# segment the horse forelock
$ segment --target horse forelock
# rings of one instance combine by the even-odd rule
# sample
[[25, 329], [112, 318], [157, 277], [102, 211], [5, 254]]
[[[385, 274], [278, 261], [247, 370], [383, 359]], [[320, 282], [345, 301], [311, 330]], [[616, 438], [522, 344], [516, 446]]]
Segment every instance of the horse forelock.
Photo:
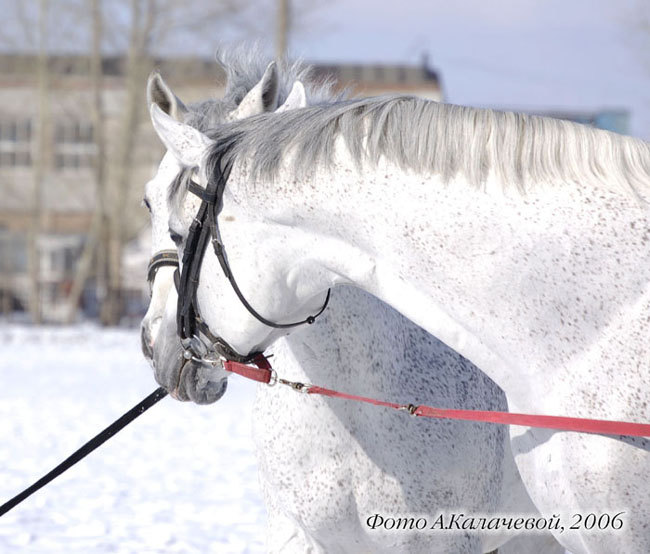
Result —
[[409, 96], [387, 96], [335, 102], [287, 112], [278, 117], [268, 113], [214, 128], [207, 134], [215, 141], [229, 144], [229, 151], [218, 154], [228, 159], [245, 159], [250, 176], [254, 181], [275, 179], [289, 149], [293, 150], [289, 168], [299, 180], [315, 169], [332, 170], [336, 138], [343, 138], [352, 158], [360, 165], [376, 164], [383, 156], [403, 169], [441, 177], [446, 183], [460, 175], [479, 188], [485, 184], [489, 176], [522, 192], [544, 183], [593, 183], [645, 197], [650, 186], [650, 144], [637, 139], [571, 122], [545, 117], [439, 103]]
[[[205, 133], [223, 123], [229, 113], [237, 108], [248, 92], [260, 81], [272, 59], [263, 50], [260, 45], [243, 43], [238, 45], [220, 48], [216, 53], [216, 61], [222, 68], [226, 76], [224, 97], [217, 99], [211, 99], [192, 104], [184, 122]], [[332, 79], [314, 79], [312, 67], [299, 60], [291, 62], [284, 59], [277, 61], [278, 89], [278, 105], [282, 104], [287, 98], [294, 83], [299, 80], [304, 84], [308, 104], [313, 105], [342, 100], [347, 92], [334, 93]]]
[[168, 194], [167, 199], [169, 204], [180, 201], [178, 197], [179, 192], [187, 190], [191, 175], [194, 169], [188, 167], [180, 170], [180, 171], [172, 181], [168, 189]]
[[[184, 117], [184, 122], [204, 133], [210, 134], [223, 125], [229, 113], [236, 109], [249, 91], [261, 80], [271, 60], [263, 51], [260, 45], [243, 43], [238, 45], [219, 48], [216, 53], [216, 62], [224, 70], [226, 77], [226, 85], [224, 97], [211, 99], [189, 104], [188, 111]], [[333, 81], [329, 79], [315, 80], [312, 76], [312, 67], [299, 60], [291, 62], [285, 59], [278, 62], [278, 105], [284, 104], [294, 83], [299, 80], [303, 83], [308, 104], [315, 105], [343, 100], [348, 91], [333, 92]], [[168, 202], [177, 204], [183, 201], [183, 193], [187, 188], [191, 171], [180, 171], [168, 189]], [[233, 142], [232, 137], [226, 141], [229, 145]], [[220, 156], [225, 156], [227, 152], [221, 152]]]

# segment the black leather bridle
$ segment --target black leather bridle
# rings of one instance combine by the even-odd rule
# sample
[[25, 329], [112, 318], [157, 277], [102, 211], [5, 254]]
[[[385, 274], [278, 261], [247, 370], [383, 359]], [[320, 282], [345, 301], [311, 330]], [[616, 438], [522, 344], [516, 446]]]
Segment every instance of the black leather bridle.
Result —
[[236, 352], [225, 340], [213, 334], [200, 315], [196, 296], [201, 266], [207, 245], [210, 241], [222, 269], [238, 298], [246, 308], [254, 317], [267, 326], [280, 329], [290, 328], [305, 324], [312, 324], [327, 306], [330, 296], [329, 289], [323, 305], [317, 313], [297, 322], [287, 323], [275, 323], [260, 315], [248, 302], [239, 288], [228, 263], [218, 225], [218, 216], [222, 208], [222, 202], [225, 186], [232, 167], [232, 161], [222, 164], [223, 151], [212, 151], [219, 158], [205, 189], [190, 179], [187, 190], [201, 199], [201, 204], [189, 230], [184, 249], [182, 261], [182, 272], [176, 271], [174, 279], [178, 294], [177, 315], [177, 330], [185, 351], [185, 357], [205, 361], [206, 354], [212, 351], [222, 358], [247, 364], [262, 353], [256, 352], [243, 356]]
[[147, 270], [147, 280], [149, 284], [150, 291], [152, 290], [154, 281], [159, 268], [165, 266], [172, 266], [178, 268], [179, 262], [177, 251], [169, 249], [170, 250], [162, 250], [153, 255], [149, 262]]

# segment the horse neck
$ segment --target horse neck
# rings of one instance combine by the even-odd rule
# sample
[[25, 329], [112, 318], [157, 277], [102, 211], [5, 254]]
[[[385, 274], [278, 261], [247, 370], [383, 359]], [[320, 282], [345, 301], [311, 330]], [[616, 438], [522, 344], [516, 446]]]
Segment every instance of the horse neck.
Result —
[[[505, 192], [499, 184], [488, 192], [459, 179], [445, 185], [436, 179], [402, 171], [384, 160], [359, 172], [349, 160], [337, 158], [334, 170], [317, 174], [303, 185], [301, 194], [292, 193], [297, 225], [313, 236], [312, 244], [305, 242], [305, 256], [318, 255], [331, 283], [352, 283], [378, 297], [479, 366], [505, 390], [519, 396], [532, 394], [531, 382], [539, 382], [535, 394], [544, 393], [550, 371], [572, 372], [570, 361], [585, 354], [599, 334], [620, 315], [620, 307], [641, 302], [650, 271], [635, 272], [641, 253], [633, 248], [618, 249], [615, 261], [603, 250], [608, 236], [625, 237], [631, 227], [647, 228], [646, 216], [631, 199], [602, 190], [567, 186], [544, 187], [523, 197], [514, 189]], [[624, 269], [623, 285], [605, 295], [602, 280], [579, 277], [581, 273], [612, 274]], [[604, 205], [614, 209], [615, 217], [603, 218]], [[650, 268], [648, 249], [644, 250], [644, 268]], [[596, 232], [599, 236], [596, 246], [590, 245]], [[580, 312], [585, 322], [574, 316]]]

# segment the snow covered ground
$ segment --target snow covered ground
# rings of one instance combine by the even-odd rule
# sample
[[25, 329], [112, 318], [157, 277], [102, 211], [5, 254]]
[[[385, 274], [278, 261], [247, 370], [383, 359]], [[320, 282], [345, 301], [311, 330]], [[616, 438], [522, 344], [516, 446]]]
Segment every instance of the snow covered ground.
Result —
[[[197, 406], [165, 398], [83, 461], [0, 519], [0, 552], [42, 553], [217, 553], [264, 552], [265, 512], [258, 486], [256, 462], [250, 433], [254, 385], [234, 377], [224, 398], [213, 406]], [[31, 327], [0, 323], [0, 503], [4, 502], [55, 466], [66, 456], [158, 387], [140, 351], [137, 331], [80, 326], [64, 328]]]

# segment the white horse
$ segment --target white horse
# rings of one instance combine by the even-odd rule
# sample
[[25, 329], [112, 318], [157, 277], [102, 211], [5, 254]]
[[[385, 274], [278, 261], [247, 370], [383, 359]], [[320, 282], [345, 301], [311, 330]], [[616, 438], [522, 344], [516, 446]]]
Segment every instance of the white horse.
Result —
[[[518, 475], [504, 429], [478, 424], [460, 424], [453, 422], [424, 422], [372, 407], [351, 406], [335, 401], [303, 397], [292, 392], [259, 386], [256, 397], [253, 432], [258, 454], [262, 488], [269, 515], [269, 550], [273, 552], [356, 552], [362, 550], [412, 552], [484, 552], [502, 545], [513, 533], [466, 533], [443, 531], [393, 532], [367, 527], [367, 520], [377, 513], [386, 517], [410, 516], [427, 517], [432, 524], [440, 513], [535, 515], [535, 511]], [[350, 391], [407, 401], [412, 398], [432, 403], [490, 409], [506, 409], [504, 394], [475, 367], [380, 301], [359, 290], [348, 288], [337, 291], [331, 303], [337, 317], [324, 316], [318, 325], [276, 343], [274, 362], [287, 377], [342, 387]], [[230, 59], [227, 97], [194, 110], [186, 108], [157, 74], [150, 78], [147, 97], [176, 119], [193, 121], [196, 126], [216, 125], [220, 119], [234, 120], [272, 109], [278, 101], [264, 91], [277, 90], [283, 99], [290, 81], [303, 74], [299, 71], [284, 72], [279, 82], [274, 68], [266, 71], [257, 85], [251, 86], [262, 72], [258, 64]], [[151, 213], [154, 253], [173, 247], [168, 231], [167, 188], [180, 169], [168, 152], [154, 178], [146, 186], [145, 202]], [[158, 336], [163, 307], [171, 288], [173, 268], [161, 267], [155, 275], [150, 306], [142, 326], [143, 348], [149, 359]], [[551, 535], [527, 533], [509, 541], [499, 552], [563, 552]], [[304, 88], [297, 82], [277, 113], [307, 105]], [[229, 103], [234, 91], [250, 89], [238, 107]], [[178, 394], [200, 401], [207, 400], [190, 386]], [[172, 380], [158, 373], [158, 380], [169, 387]], [[171, 306], [176, 301], [172, 289]]]
[[[226, 181], [218, 223], [230, 268], [247, 302], [268, 320], [281, 323], [303, 319], [321, 307], [328, 287], [351, 283], [383, 300], [479, 366], [505, 391], [511, 411], [643, 422], [650, 421], [650, 348], [647, 333], [650, 311], [650, 213], [647, 202], [650, 178], [650, 147], [644, 142], [562, 121], [439, 104], [409, 97], [386, 97], [293, 110], [281, 116], [262, 115], [215, 129], [208, 136], [169, 117], [155, 105], [151, 109], [155, 129], [180, 166], [192, 169], [202, 187]], [[572, 552], [650, 552], [650, 458], [648, 440], [511, 427], [511, 444], [526, 487], [543, 515], [560, 514], [564, 530], [553, 530], [557, 539]], [[196, 299], [206, 325], [240, 354], [264, 350], [287, 330], [272, 329], [251, 316], [226, 279], [211, 247], [204, 254]], [[181, 246], [201, 201], [182, 186], [171, 190], [170, 226]], [[212, 380], [226, 379], [224, 372], [215, 368]]]

